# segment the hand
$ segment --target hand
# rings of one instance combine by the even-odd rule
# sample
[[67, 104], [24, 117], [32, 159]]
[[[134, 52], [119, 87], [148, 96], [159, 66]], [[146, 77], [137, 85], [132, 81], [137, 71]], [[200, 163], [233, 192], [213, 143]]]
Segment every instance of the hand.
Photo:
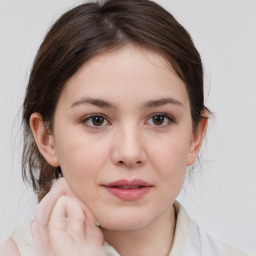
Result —
[[35, 217], [31, 224], [31, 231], [34, 242], [34, 256], [87, 256], [105, 256], [103, 245], [104, 239], [101, 230], [95, 226], [96, 220], [89, 208], [73, 194], [64, 178], [60, 178], [54, 185], [49, 193], [41, 201], [38, 206]]

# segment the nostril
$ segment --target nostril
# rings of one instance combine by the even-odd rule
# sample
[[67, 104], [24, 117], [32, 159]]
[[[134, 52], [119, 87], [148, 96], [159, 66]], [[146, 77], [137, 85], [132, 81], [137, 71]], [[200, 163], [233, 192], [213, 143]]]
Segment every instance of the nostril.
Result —
[[126, 162], [121, 160], [119, 162], [118, 160], [118, 165], [121, 166], [141, 166], [143, 163], [143, 161], [138, 161], [134, 162], [134, 165], [132, 162], [128, 163], [130, 162]]
[[118, 161], [119, 166], [120, 165], [124, 165], [125, 164], [124, 161]]

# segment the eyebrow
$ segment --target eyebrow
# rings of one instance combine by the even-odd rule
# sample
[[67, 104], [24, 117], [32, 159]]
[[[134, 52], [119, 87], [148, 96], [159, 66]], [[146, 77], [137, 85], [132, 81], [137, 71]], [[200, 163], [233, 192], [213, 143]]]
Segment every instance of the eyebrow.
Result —
[[156, 100], [152, 100], [146, 103], [145, 106], [148, 107], [157, 107], [162, 106], [167, 104], [171, 104], [179, 107], [183, 107], [184, 109], [184, 105], [179, 101], [175, 99], [171, 98], [164, 98], [162, 99]]
[[[116, 109], [116, 106], [104, 100], [92, 98], [82, 98], [72, 104], [71, 107], [73, 107], [85, 104], [89, 104], [94, 105], [101, 108], [109, 108]], [[155, 107], [159, 107], [167, 104], [171, 104], [179, 107], [183, 107], [184, 109], [184, 105], [179, 101], [175, 99], [171, 98], [162, 98], [164, 99], [152, 100], [151, 100], [145, 103], [142, 107], [150, 108]]]
[[94, 105], [101, 108], [114, 108], [112, 109], [116, 108], [115, 106], [108, 102], [100, 99], [88, 98], [83, 98], [73, 103], [71, 107], [73, 107], [85, 104], [89, 104]]

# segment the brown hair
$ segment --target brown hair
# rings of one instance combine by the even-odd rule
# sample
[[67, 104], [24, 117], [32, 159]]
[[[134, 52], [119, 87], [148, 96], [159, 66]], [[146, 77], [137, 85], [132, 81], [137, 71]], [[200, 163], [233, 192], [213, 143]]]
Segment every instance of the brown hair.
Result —
[[134, 44], [155, 51], [165, 57], [173, 67], [186, 86], [190, 102], [193, 126], [195, 130], [202, 117], [202, 111], [207, 110], [204, 104], [203, 79], [203, 70], [200, 56], [193, 43], [187, 31], [176, 21], [174, 17], [159, 5], [149, 0], [108, 0], [103, 3], [97, 2], [86, 3], [78, 6], [67, 12], [58, 19], [47, 34], [37, 53], [30, 76], [23, 105], [24, 145], [22, 161], [24, 181], [30, 181], [34, 190], [38, 194], [39, 200], [48, 192], [54, 179], [58, 178], [59, 168], [52, 167], [47, 163], [38, 150], [29, 126], [29, 120], [32, 113], [39, 112], [50, 131], [53, 127], [53, 122], [56, 105], [67, 80], [88, 60], [94, 56], [109, 49], [113, 49], [128, 44]]

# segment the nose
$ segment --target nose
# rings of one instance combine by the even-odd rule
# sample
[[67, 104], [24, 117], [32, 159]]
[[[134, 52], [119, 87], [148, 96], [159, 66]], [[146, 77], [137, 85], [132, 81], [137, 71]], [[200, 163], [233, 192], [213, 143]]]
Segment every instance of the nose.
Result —
[[125, 167], [130, 169], [135, 168], [137, 168], [142, 166], [146, 163], [147, 157], [146, 153], [144, 148], [143, 137], [141, 133], [138, 128], [129, 126], [122, 129], [121, 129], [116, 133], [114, 138], [113, 139], [112, 161], [115, 165]]

